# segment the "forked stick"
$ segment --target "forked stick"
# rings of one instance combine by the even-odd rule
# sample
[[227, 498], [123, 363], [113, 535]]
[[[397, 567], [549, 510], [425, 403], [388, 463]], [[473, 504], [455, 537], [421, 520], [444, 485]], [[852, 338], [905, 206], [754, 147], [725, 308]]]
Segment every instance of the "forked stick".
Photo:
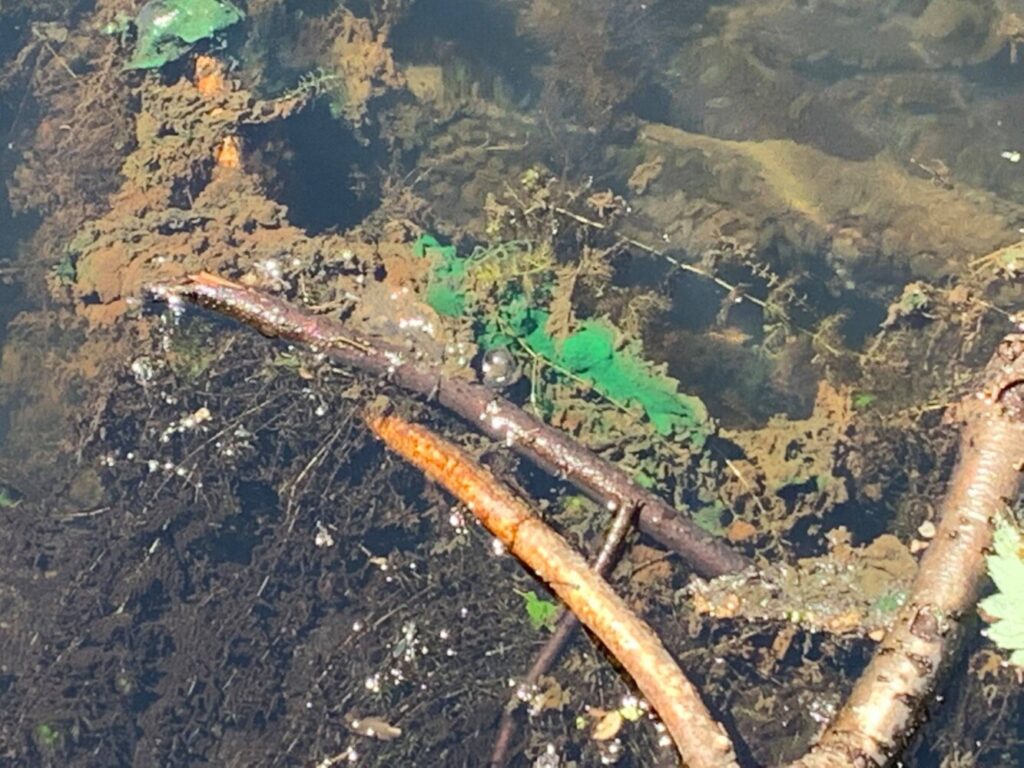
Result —
[[412, 424], [392, 415], [368, 414], [367, 421], [373, 431], [391, 448], [457, 497], [506, 547], [552, 589], [585, 626], [589, 628], [627, 672], [664, 723], [688, 768], [739, 768], [730, 739], [705, 706], [699, 694], [654, 633], [562, 537], [546, 525], [489, 472], [471, 459], [465, 452], [421, 426]]

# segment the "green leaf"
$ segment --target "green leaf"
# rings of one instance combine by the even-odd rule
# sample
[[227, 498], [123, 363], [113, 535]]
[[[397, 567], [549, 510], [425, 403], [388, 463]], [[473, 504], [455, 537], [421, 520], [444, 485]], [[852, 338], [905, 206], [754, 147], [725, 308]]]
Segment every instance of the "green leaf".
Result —
[[859, 410], [863, 410], [869, 408], [877, 399], [877, 395], [871, 393], [864, 392], [853, 395], [852, 402], [854, 409]]
[[560, 359], [564, 366], [575, 373], [584, 373], [611, 362], [614, 351], [614, 333], [610, 327], [596, 323], [585, 323], [581, 329], [569, 337], [562, 345]]
[[60, 738], [60, 732], [54, 727], [47, 723], [39, 723], [35, 729], [35, 735], [41, 746], [49, 748], [54, 746]]
[[517, 592], [524, 600], [526, 612], [530, 623], [534, 630], [538, 631], [542, 629], [553, 630], [558, 616], [558, 605], [552, 602], [539, 597], [534, 591], [522, 592]]
[[137, 31], [137, 41], [134, 55], [126, 65], [126, 69], [153, 69], [180, 58], [198, 41], [211, 37], [218, 32], [242, 20], [245, 14], [229, 0], [151, 0], [143, 6], [135, 20]]
[[1014, 603], [1020, 599], [1017, 597], [1002, 593], [996, 593], [984, 599], [979, 602], [979, 609], [990, 616], [995, 617], [1003, 617], [1012, 615], [1014, 611]]
[[1024, 560], [1021, 555], [1024, 550], [1024, 538], [1019, 530], [1008, 520], [1001, 518], [997, 521], [993, 539], [993, 553], [987, 557], [988, 572], [995, 584], [997, 592], [978, 603], [979, 610], [991, 624], [983, 633], [1002, 650], [1011, 652], [1010, 663], [1024, 667], [1024, 602], [1019, 598], [1024, 592]]
[[686, 438], [698, 449], [702, 447], [712, 427], [709, 415], [703, 403], [699, 398], [678, 392], [678, 382], [665, 374], [642, 358], [638, 344], [627, 344], [616, 349], [615, 340], [618, 331], [604, 319], [584, 322], [563, 344], [555, 361], [590, 382], [600, 392], [614, 401], [625, 404], [636, 404], [642, 408], [658, 433], [665, 436], [676, 434]]
[[445, 259], [450, 259], [456, 257], [456, 250], [453, 245], [443, 246], [437, 238], [429, 234], [422, 234], [417, 239], [412, 246], [413, 255], [418, 258], [423, 258], [434, 252], [439, 252]]

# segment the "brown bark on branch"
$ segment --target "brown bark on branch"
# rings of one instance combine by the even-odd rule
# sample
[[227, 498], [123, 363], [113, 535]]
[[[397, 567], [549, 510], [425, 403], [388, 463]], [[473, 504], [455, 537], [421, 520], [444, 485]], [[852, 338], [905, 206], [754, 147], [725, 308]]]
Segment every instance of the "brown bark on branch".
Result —
[[208, 273], [197, 273], [179, 285], [163, 285], [150, 288], [153, 297], [169, 301], [185, 300], [227, 315], [252, 326], [264, 334], [303, 343], [342, 364], [384, 377], [405, 389], [433, 398], [496, 440], [501, 441], [532, 462], [566, 480], [613, 510], [626, 506], [637, 509], [640, 530], [681, 555], [692, 568], [706, 578], [739, 571], [752, 566], [749, 560], [684, 517], [658, 496], [635, 485], [624, 471], [586, 449], [582, 445], [480, 384], [445, 377], [438, 365], [415, 359], [406, 350], [380, 340], [355, 337], [341, 322], [291, 305], [284, 300]]
[[[579, 623], [572, 611], [563, 609], [553, 632], [537, 654], [522, 682], [530, 689], [537, 684], [541, 676], [549, 671], [577, 628]], [[607, 578], [615, 563], [619, 552], [631, 527], [636, 510], [623, 506], [617, 511], [600, 550], [588, 565], [601, 577]], [[489, 765], [493, 768], [499, 768], [505, 765], [516, 725], [513, 708], [505, 707], [502, 712]]]
[[937, 534], [924, 555], [909, 598], [840, 712], [810, 754], [792, 764], [793, 768], [870, 768], [887, 764], [916, 724], [926, 698], [933, 692], [940, 669], [949, 659], [959, 636], [963, 617], [974, 610], [985, 565], [985, 554], [991, 543], [994, 516], [1017, 494], [1020, 481], [1020, 463], [1024, 457], [1024, 336], [1015, 334], [1004, 339], [986, 370], [984, 385], [963, 407], [965, 424], [960, 443], [960, 456], [943, 503]]
[[369, 415], [366, 420], [386, 444], [460, 499], [507, 548], [547, 583], [569, 608], [601, 641], [628, 672], [644, 696], [664, 722], [688, 768], [721, 768], [738, 765], [729, 737], [703, 704], [697, 690], [688, 680], [655, 634], [561, 537], [530, 512], [526, 506], [486, 470], [473, 462], [463, 451], [420, 426], [403, 421], [395, 416]]
[[[976, 395], [965, 401], [960, 414], [964, 422], [959, 459], [942, 506], [937, 534], [926, 553], [905, 606], [840, 712], [808, 755], [790, 764], [792, 768], [875, 768], [889, 763], [913, 728], [944, 664], [948, 662], [960, 634], [962, 618], [974, 609], [996, 515], [1018, 491], [1024, 450], [1024, 334], [1012, 334], [1004, 339], [986, 370]], [[658, 497], [634, 486], [625, 473], [479, 384], [444, 378], [436, 367], [407, 359], [403, 351], [380, 341], [352, 338], [341, 323], [294, 308], [281, 300], [204, 273], [181, 285], [156, 287], [154, 294], [168, 301], [185, 299], [230, 315], [270, 335], [305, 343], [344, 364], [381, 375], [414, 392], [431, 396], [541, 466], [558, 472], [590, 495], [617, 508], [627, 504], [639, 510], [640, 528], [681, 554], [702, 574], [712, 576], [743, 569], [749, 562], [684, 519]], [[686, 677], [673, 678], [666, 664], [676, 667], [655, 637], [630, 632], [608, 645], [613, 654], [627, 653], [638, 641], [658, 643], [657, 660], [627, 668], [668, 726], [690, 766], [735, 765], [731, 742], [709, 715]], [[506, 508], [515, 498], [465, 467], [461, 457], [408, 433], [404, 439], [414, 461], [457, 494], [465, 493], [471, 508], [504, 509], [494, 520], [495, 534], [510, 541], [514, 553], [525, 531], [535, 529], [525, 508]], [[557, 546], [549, 532], [538, 532], [530, 549], [541, 558], [532, 566], [568, 602], [592, 597], [615, 612], [614, 597], [594, 586], [580, 557], [563, 571], [549, 568]], [[602, 614], [577, 614], [597, 634], [614, 631]], [[376, 424], [383, 434], [402, 432], [392, 421]]]

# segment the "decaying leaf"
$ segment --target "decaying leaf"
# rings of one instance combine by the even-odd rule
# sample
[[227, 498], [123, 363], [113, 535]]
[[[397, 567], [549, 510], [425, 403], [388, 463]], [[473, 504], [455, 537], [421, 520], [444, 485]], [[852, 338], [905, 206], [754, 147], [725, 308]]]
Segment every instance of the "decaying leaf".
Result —
[[623, 725], [624, 719], [621, 713], [617, 709], [604, 714], [596, 724], [592, 732], [592, 739], [599, 741], [606, 741], [612, 739], [617, 735]]
[[403, 734], [401, 728], [392, 725], [381, 717], [373, 716], [360, 716], [348, 715], [345, 719], [346, 726], [354, 733], [384, 741], [389, 741], [397, 738]]
[[561, 711], [569, 702], [570, 698], [569, 694], [556, 679], [546, 676], [542, 676], [538, 681], [539, 692], [531, 698], [531, 710], [536, 711], [550, 710]]

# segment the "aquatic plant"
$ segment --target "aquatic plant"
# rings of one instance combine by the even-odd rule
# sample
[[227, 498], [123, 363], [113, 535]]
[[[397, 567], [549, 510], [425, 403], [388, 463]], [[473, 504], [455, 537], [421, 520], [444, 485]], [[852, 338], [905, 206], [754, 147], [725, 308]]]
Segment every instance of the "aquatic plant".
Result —
[[126, 69], [155, 69], [179, 58], [191, 49], [192, 45], [213, 35], [243, 19], [245, 14], [229, 0], [151, 0], [143, 6], [135, 20], [137, 31], [137, 42], [134, 54], [126, 65]]
[[[679, 435], [700, 450], [712, 427], [708, 413], [701, 399], [678, 392], [678, 382], [643, 358], [639, 343], [621, 340], [619, 331], [607, 318], [589, 319], [559, 333], [551, 333], [552, 308], [556, 288], [553, 270], [542, 270], [536, 264], [525, 264], [524, 248], [511, 248], [501, 252], [513, 265], [514, 280], [504, 273], [490, 251], [467, 258], [460, 257], [454, 245], [443, 246], [433, 236], [423, 235], [413, 245], [414, 256], [432, 258], [426, 294], [427, 303], [445, 317], [464, 316], [473, 299], [469, 284], [486, 288], [502, 286], [490, 302], [480, 302], [480, 311], [474, 318], [477, 341], [484, 350], [502, 347], [518, 347], [559, 374], [591, 388], [623, 410], [639, 406], [660, 436]], [[483, 280], [470, 272], [488, 272]]]
[[335, 119], [345, 119], [344, 109], [347, 103], [347, 92], [343, 78], [337, 73], [319, 67], [299, 77], [298, 83], [292, 90], [284, 94], [283, 98], [292, 98], [302, 100], [324, 97], [331, 115]]
[[993, 553], [987, 557], [987, 566], [989, 575], [995, 584], [997, 592], [978, 603], [979, 611], [991, 625], [983, 633], [1001, 649], [1010, 653], [1009, 662], [1017, 667], [1024, 667], [1024, 606], [1019, 598], [1024, 591], [1024, 538], [1016, 527], [1004, 518], [1000, 518], [995, 529], [993, 541]]

